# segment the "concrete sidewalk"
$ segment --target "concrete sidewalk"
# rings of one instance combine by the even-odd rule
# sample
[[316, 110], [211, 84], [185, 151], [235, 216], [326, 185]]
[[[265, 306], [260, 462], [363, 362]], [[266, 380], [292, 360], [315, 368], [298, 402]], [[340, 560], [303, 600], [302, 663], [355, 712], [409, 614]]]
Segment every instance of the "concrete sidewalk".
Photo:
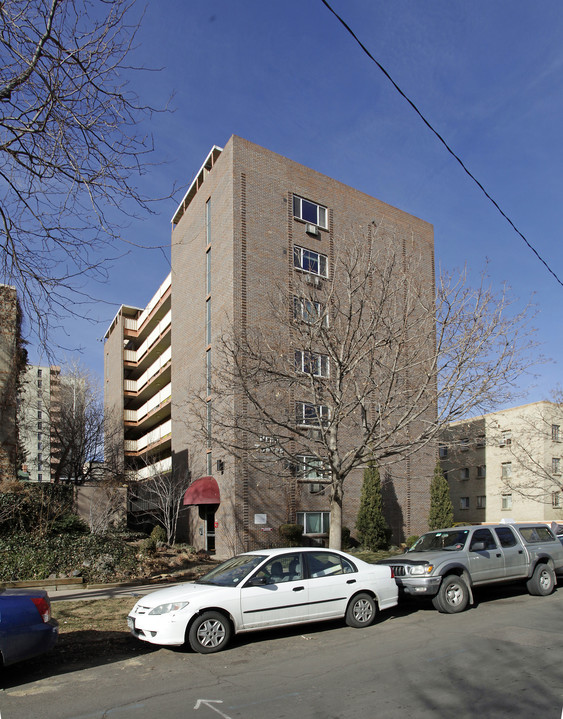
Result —
[[52, 589], [45, 587], [52, 602], [61, 601], [73, 601], [101, 599], [117, 597], [139, 597], [157, 590], [163, 588], [170, 586], [179, 582], [164, 582], [159, 584], [125, 585], [86, 585], [80, 588], [74, 589]]

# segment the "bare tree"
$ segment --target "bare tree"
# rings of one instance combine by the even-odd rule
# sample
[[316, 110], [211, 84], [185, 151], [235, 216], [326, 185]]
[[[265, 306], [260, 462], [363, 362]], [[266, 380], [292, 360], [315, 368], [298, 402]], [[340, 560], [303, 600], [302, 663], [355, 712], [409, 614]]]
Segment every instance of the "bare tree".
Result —
[[91, 479], [98, 463], [103, 459], [104, 432], [105, 428], [102, 391], [96, 378], [79, 363], [73, 362], [61, 371], [59, 391], [53, 395], [59, 399], [50, 406], [51, 449], [56, 459], [53, 481], [58, 482], [62, 479], [79, 484]]
[[134, 13], [134, 0], [4, 0], [0, 7], [0, 278], [16, 286], [26, 315], [33, 318], [33, 328], [44, 345], [49, 345], [48, 323], [59, 322], [70, 314], [81, 314], [81, 306], [91, 299], [84, 293], [84, 276], [104, 280], [108, 262], [124, 251], [116, 249], [120, 233], [119, 220], [149, 207], [131, 178], [142, 175], [146, 155], [151, 151], [151, 138], [139, 131], [140, 121], [152, 111], [140, 105], [124, 79], [131, 70], [126, 63], [140, 19]]
[[[410, 258], [408, 269], [393, 242], [369, 242], [364, 238], [342, 243], [330, 277], [319, 290], [307, 282], [307, 275], [288, 292], [288, 286], [277, 288], [269, 297], [270, 322], [222, 338], [221, 357], [213, 368], [212, 405], [213, 442], [260, 471], [290, 482], [310, 469], [319, 473], [314, 482], [323, 483], [329, 491], [331, 514], [329, 546], [340, 547], [344, 482], [351, 472], [371, 460], [383, 465], [402, 460], [434, 440], [438, 432], [451, 421], [505, 402], [515, 393], [515, 382], [531, 363], [532, 338], [528, 327], [529, 309], [514, 313], [506, 290], [495, 293], [484, 282], [474, 289], [467, 285], [465, 274], [440, 276], [435, 295], [415, 257]], [[201, 430], [205, 431], [209, 414], [209, 395], [203, 392], [198, 401]]]
[[[184, 495], [191, 481], [191, 472], [187, 469], [177, 471], [157, 473], [142, 481], [130, 481], [128, 485], [130, 507], [134, 516], [139, 520], [151, 522], [162, 526], [166, 532], [168, 544], [174, 544], [176, 537], [178, 521]], [[138, 461], [140, 467], [143, 461]]]

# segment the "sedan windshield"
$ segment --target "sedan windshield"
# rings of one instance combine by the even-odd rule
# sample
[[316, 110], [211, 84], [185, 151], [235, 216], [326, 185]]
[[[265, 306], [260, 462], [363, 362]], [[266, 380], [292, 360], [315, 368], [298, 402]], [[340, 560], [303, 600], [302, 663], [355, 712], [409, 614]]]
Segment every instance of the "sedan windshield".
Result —
[[239, 555], [225, 561], [197, 580], [195, 584], [202, 584], [233, 587], [237, 585], [247, 577], [266, 557], [262, 555]]
[[463, 549], [468, 536], [468, 530], [450, 530], [430, 533], [421, 536], [416, 543], [407, 552], [420, 552], [441, 550], [454, 551]]

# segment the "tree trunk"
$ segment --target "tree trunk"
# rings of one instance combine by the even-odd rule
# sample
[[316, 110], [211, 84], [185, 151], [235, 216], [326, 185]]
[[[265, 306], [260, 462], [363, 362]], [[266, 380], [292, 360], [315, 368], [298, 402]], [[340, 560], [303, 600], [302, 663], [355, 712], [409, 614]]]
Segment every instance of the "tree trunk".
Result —
[[342, 540], [342, 481], [339, 479], [334, 479], [331, 487], [330, 506], [330, 519], [329, 542], [329, 548], [341, 550]]

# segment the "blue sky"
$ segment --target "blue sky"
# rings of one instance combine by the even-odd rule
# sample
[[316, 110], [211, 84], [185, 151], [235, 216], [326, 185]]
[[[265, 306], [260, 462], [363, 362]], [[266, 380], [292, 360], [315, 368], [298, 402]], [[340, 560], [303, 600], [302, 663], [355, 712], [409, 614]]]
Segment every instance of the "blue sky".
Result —
[[[69, 322], [59, 343], [82, 348], [82, 361], [101, 376], [103, 372], [103, 335], [120, 304], [145, 305], [169, 271], [170, 220], [177, 204], [213, 144], [221, 146], [235, 133], [433, 223], [437, 265], [451, 269], [467, 266], [474, 282], [486, 266], [494, 287], [507, 282], [521, 305], [531, 300], [538, 306], [536, 325], [542, 353], [552, 361], [538, 366], [538, 379], [523, 379], [527, 402], [547, 398], [561, 379], [562, 338], [560, 312], [563, 289], [541, 264], [320, 0], [189, 0], [164, 0], [148, 4], [132, 61], [157, 70], [132, 77], [132, 85], [143, 103], [163, 107], [171, 96], [171, 113], [155, 114], [146, 128], [154, 136], [154, 165], [143, 180], [144, 190], [154, 196], [166, 196], [175, 183], [176, 197], [157, 204], [153, 215], [130, 222], [123, 239], [156, 249], [133, 249], [110, 269], [108, 282], [90, 290], [103, 301], [88, 309], [93, 323]], [[559, 1], [479, 0], [470, 3], [459, 0], [331, 0], [331, 4], [470, 169], [558, 275], [563, 279], [562, 218], [563, 15]], [[37, 349], [31, 347], [31, 362], [38, 361]]]

